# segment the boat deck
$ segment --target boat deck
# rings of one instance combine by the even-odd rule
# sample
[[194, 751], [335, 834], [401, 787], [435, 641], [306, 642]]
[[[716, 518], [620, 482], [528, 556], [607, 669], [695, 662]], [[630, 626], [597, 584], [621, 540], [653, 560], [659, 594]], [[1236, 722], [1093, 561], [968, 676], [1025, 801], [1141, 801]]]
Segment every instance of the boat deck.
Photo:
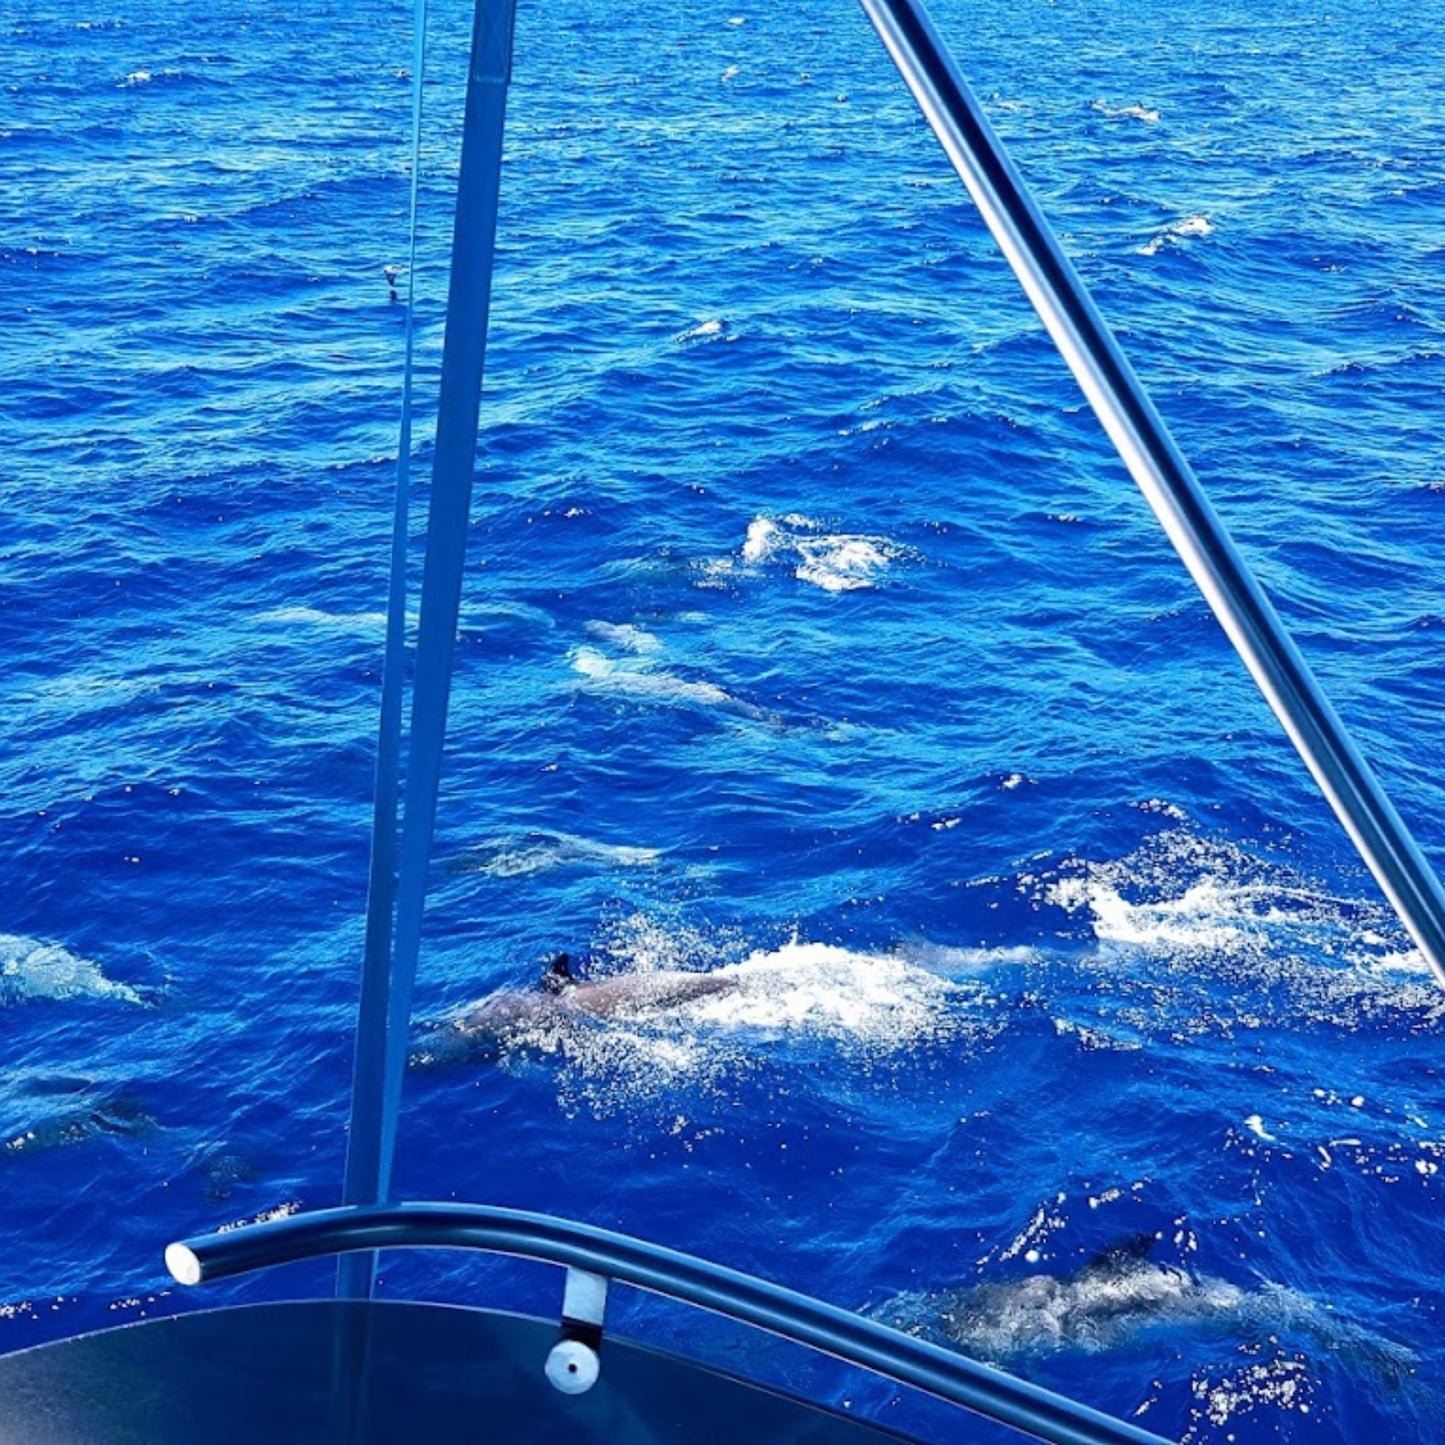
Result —
[[783, 1445], [861, 1445], [906, 1437], [655, 1351], [608, 1337], [599, 1379], [587, 1393], [563, 1395], [544, 1379], [543, 1363], [557, 1339], [557, 1323], [480, 1309], [398, 1302], [307, 1301], [230, 1307], [144, 1322], [44, 1345], [0, 1358], [1, 1440], [40, 1445], [172, 1445], [204, 1440], [209, 1445], [343, 1441], [358, 1445], [486, 1440], [490, 1445], [566, 1441], [579, 1445], [768, 1441]]

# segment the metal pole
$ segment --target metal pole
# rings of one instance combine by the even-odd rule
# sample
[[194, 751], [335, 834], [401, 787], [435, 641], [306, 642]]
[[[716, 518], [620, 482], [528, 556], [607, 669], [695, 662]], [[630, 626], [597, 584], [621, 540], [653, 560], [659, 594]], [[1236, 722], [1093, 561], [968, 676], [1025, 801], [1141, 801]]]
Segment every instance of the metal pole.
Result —
[[1181, 558], [1326, 797], [1439, 981], [1445, 984], [1445, 892], [1339, 719], [1232, 541], [956, 67], [920, 0], [860, 0], [867, 14], [1072, 373]]
[[[402, 402], [398, 441], [379, 728], [374, 789], [367, 905], [353, 1069], [353, 1117], [342, 1196], [349, 1204], [373, 1199], [375, 1125], [362, 1122], [379, 1098], [394, 927], [406, 641], [406, 625], [414, 375], [416, 271], [427, 0], [413, 0], [412, 95], [407, 283]], [[347, 1264], [338, 1274], [338, 1290], [345, 1275], [357, 1273], [355, 1264]]]
[[[358, 1039], [356, 1079], [344, 1194], [346, 1203], [380, 1202], [389, 1194], [432, 836], [435, 820], [475, 462], [497, 216], [506, 92], [510, 78], [515, 0], [478, 0], [475, 13], [458, 186], [435, 452], [422, 583], [404, 811], [396, 897], [396, 926], [385, 1008]], [[344, 1259], [338, 1277], [338, 1294], [351, 1297], [369, 1296], [374, 1272], [374, 1255]]]

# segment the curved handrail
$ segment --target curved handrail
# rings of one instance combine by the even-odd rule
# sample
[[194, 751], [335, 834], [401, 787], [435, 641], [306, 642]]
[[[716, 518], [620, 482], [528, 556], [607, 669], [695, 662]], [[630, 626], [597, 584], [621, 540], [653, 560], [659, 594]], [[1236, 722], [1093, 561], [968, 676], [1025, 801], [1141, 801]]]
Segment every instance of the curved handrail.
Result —
[[733, 1318], [886, 1376], [1058, 1445], [1163, 1445], [1161, 1437], [979, 1362], [776, 1284], [676, 1251], [608, 1230], [539, 1213], [488, 1205], [414, 1201], [400, 1204], [333, 1208], [247, 1226], [168, 1245], [165, 1264], [180, 1284], [193, 1285], [272, 1266], [350, 1251], [405, 1247], [471, 1248], [541, 1260], [596, 1273]]

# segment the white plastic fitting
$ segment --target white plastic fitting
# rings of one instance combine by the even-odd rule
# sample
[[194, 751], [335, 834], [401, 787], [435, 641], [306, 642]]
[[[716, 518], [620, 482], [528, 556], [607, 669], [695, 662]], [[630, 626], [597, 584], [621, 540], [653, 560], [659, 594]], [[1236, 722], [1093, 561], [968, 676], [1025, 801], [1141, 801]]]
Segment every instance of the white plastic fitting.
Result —
[[599, 1377], [600, 1365], [597, 1353], [590, 1347], [577, 1340], [563, 1339], [556, 1344], [548, 1354], [545, 1365], [546, 1376], [554, 1387], [565, 1394], [581, 1394], [590, 1389]]

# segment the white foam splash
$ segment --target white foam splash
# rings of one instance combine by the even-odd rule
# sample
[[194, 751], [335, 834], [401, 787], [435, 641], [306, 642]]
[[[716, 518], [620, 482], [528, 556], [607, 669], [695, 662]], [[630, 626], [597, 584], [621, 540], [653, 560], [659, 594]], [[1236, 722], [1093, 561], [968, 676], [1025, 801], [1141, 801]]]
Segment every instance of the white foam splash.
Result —
[[[1108, 1014], [1134, 1030], [1210, 1029], [1304, 1019], [1354, 1028], [1371, 1019], [1395, 1019], [1414, 1029], [1433, 1029], [1445, 1022], [1445, 1003], [1417, 952], [1404, 950], [1383, 902], [1341, 898], [1279, 862], [1263, 862], [1235, 844], [1201, 838], [1186, 828], [1171, 828], [1146, 840], [1134, 853], [1114, 862], [1071, 863], [1052, 878], [1020, 878], [1020, 890], [1085, 919], [1099, 945], [1094, 962], [1114, 970]], [[1220, 1003], [1222, 982], [1232, 1003], [1226, 1010]]]
[[744, 565], [757, 567], [774, 561], [791, 564], [796, 578], [827, 591], [838, 592], [874, 587], [893, 562], [906, 555], [906, 550], [884, 537], [842, 533], [828, 533], [814, 520], [796, 514], [777, 519], [761, 515], [750, 522], [740, 554]]
[[0, 934], [0, 1002], [27, 999], [49, 999], [62, 1000], [81, 997], [112, 998], [135, 1004], [144, 1003], [141, 995], [128, 985], [107, 979], [96, 962], [81, 957], [60, 946], [17, 935]]
[[770, 518], [760, 515], [749, 524], [741, 553], [743, 561], [750, 564], [757, 564], [771, 556], [777, 544], [776, 540], [780, 534], [779, 526]]
[[862, 954], [834, 945], [793, 941], [776, 950], [754, 952], [741, 962], [717, 970], [717, 976], [733, 978], [737, 989], [705, 998], [692, 1006], [698, 1018], [729, 1027], [809, 1036], [889, 1051], [946, 1035], [949, 1031], [946, 1003], [950, 997], [966, 992], [957, 984], [890, 954]]
[[[1254, 1414], [1263, 1406], [1286, 1412], [1310, 1415], [1315, 1387], [1305, 1363], [1291, 1359], [1273, 1359], [1243, 1365], [1222, 1379], [1212, 1380], [1206, 1375], [1194, 1377], [1191, 1382], [1192, 1392], [1198, 1404], [1197, 1414], [1218, 1430], [1222, 1430], [1240, 1417]], [[1191, 1428], [1185, 1439], [1199, 1439]]]
[[[677, 344], [685, 344], [732, 339], [727, 329], [727, 324], [722, 318], [709, 318], [678, 334], [674, 339]], [[723, 80], [730, 80], [732, 76], [724, 75]]]
[[1153, 257], [1166, 245], [1177, 246], [1190, 239], [1206, 237], [1214, 232], [1215, 226], [1205, 214], [1193, 214], [1160, 229], [1147, 243], [1137, 249], [1137, 254]]
[[1050, 890], [1049, 900], [1073, 912], [1085, 907], [1091, 911], [1095, 936], [1103, 941], [1164, 948], [1220, 950], [1238, 942], [1243, 937], [1239, 923], [1242, 901], [1238, 889], [1218, 879], [1207, 878], [1193, 885], [1176, 898], [1131, 903], [1107, 883], [1098, 879], [1072, 878], [1061, 881]]
[[183, 79], [185, 73], [179, 70], [167, 68], [155, 73], [145, 69], [138, 69], [126, 75], [118, 84], [119, 88], [135, 88], [159, 81], [171, 81]]

